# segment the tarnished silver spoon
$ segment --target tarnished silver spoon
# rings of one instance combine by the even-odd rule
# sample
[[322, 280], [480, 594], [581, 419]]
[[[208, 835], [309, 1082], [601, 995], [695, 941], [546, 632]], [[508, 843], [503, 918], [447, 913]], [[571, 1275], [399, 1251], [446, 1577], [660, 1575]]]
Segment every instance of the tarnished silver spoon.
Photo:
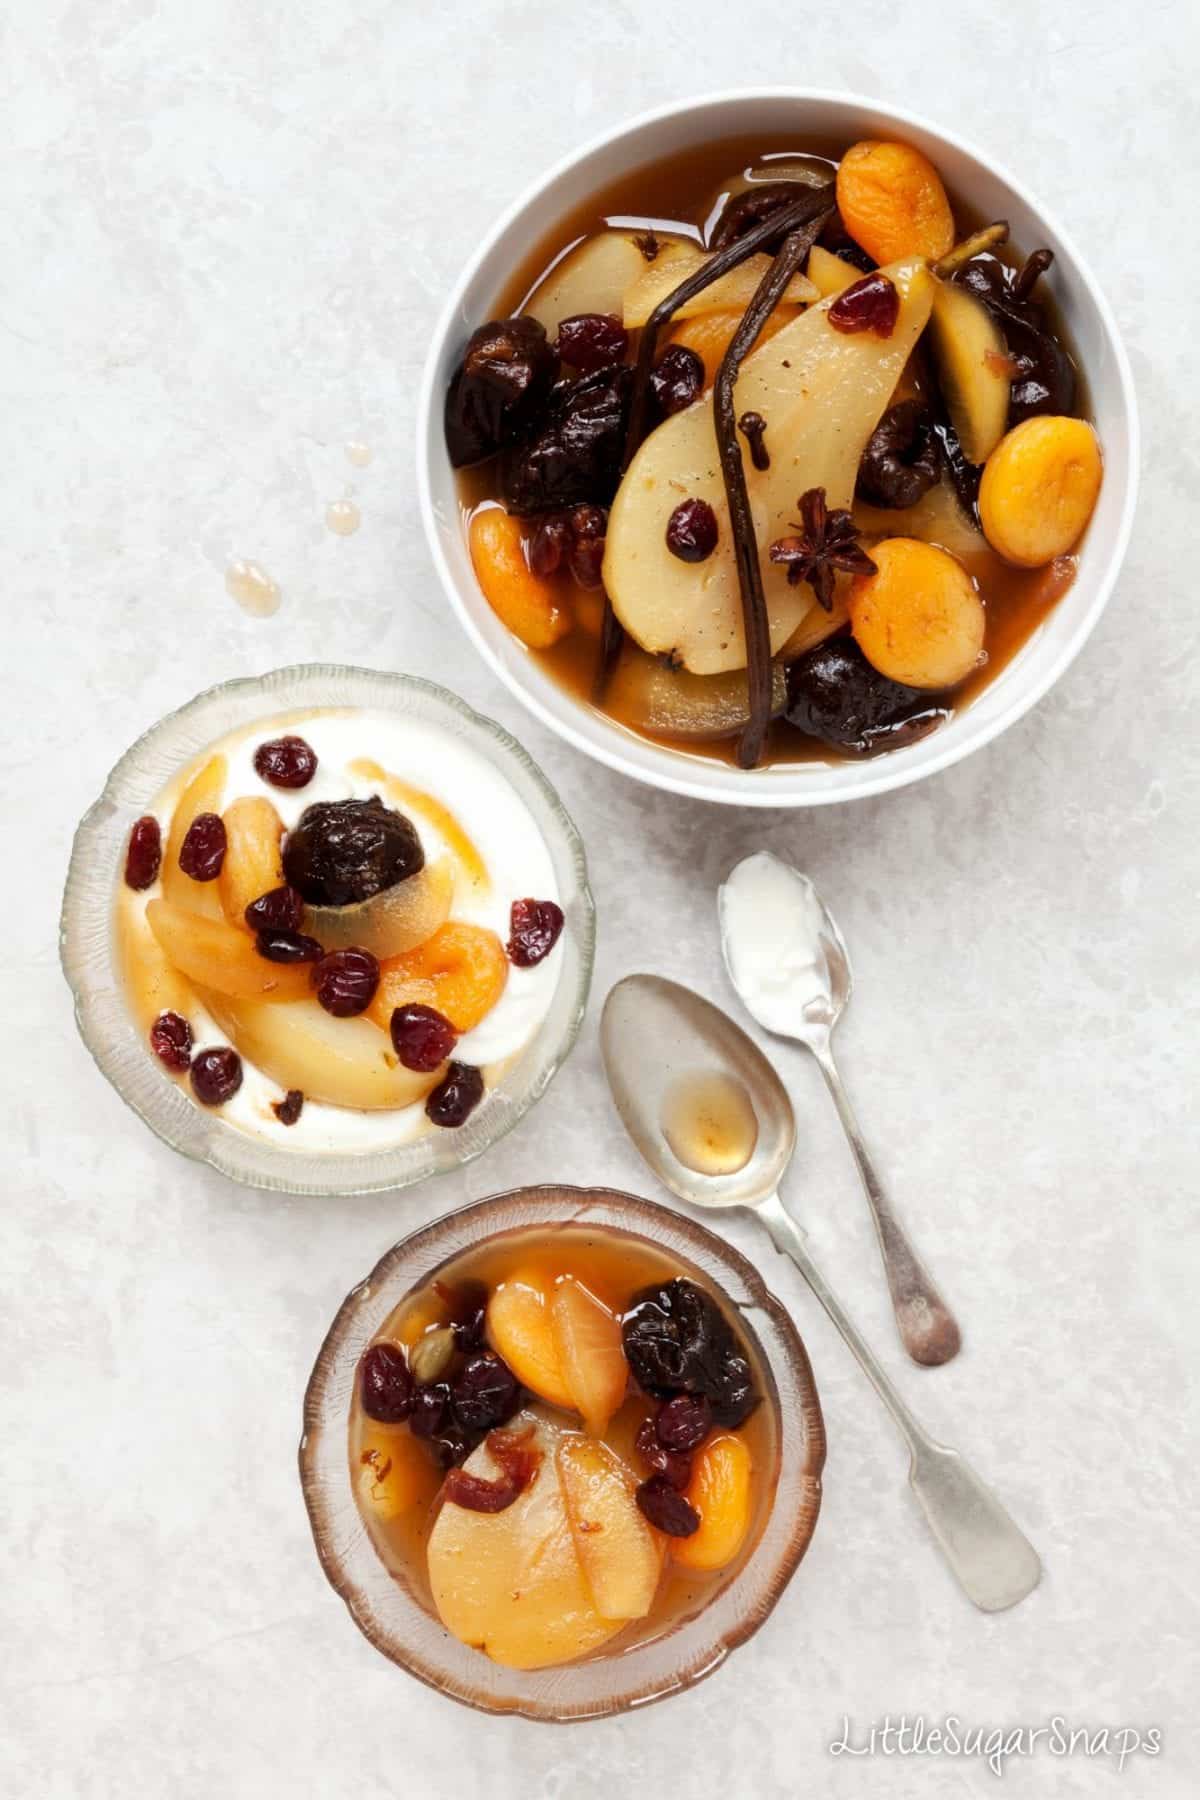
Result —
[[792, 865], [763, 850], [736, 864], [719, 890], [718, 903], [722, 948], [730, 978], [748, 1012], [769, 1032], [800, 1041], [812, 1052], [829, 1088], [856, 1161], [874, 1221], [900, 1339], [913, 1360], [928, 1367], [945, 1363], [956, 1355], [962, 1342], [959, 1326], [902, 1227], [870, 1157], [836, 1065], [832, 1047], [833, 1030], [853, 993], [849, 957], [837, 926], [809, 879]]
[[617, 983], [606, 1000], [601, 1025], [602, 1055], [617, 1110], [635, 1145], [660, 1179], [682, 1199], [700, 1208], [751, 1208], [759, 1215], [778, 1249], [791, 1257], [868, 1377], [909, 1447], [909, 1480], [942, 1552], [968, 1597], [984, 1611], [998, 1611], [1018, 1603], [1037, 1585], [1042, 1567], [1035, 1551], [995, 1496], [956, 1451], [933, 1440], [917, 1422], [876, 1357], [812, 1261], [802, 1233], [781, 1203], [777, 1190], [793, 1154], [796, 1127], [790, 1100], [777, 1073], [751, 1039], [720, 1009], [682, 986], [653, 975], [633, 975]]

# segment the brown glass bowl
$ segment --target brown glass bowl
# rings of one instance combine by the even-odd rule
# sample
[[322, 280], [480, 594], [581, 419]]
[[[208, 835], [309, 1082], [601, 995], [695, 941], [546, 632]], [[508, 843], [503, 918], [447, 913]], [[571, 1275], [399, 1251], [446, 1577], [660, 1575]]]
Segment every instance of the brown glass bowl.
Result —
[[[763, 1624], [800, 1562], [812, 1537], [820, 1507], [826, 1434], [808, 1355], [791, 1318], [747, 1259], [713, 1232], [673, 1209], [613, 1190], [542, 1186], [494, 1196], [443, 1217], [394, 1246], [343, 1303], [319, 1352], [306, 1392], [299, 1460], [301, 1483], [318, 1554], [328, 1579], [373, 1647], [434, 1688], [480, 1710], [554, 1721], [585, 1719], [619, 1712], [682, 1691], [710, 1674]], [[677, 1621], [656, 1638], [572, 1663], [531, 1671], [505, 1668], [454, 1638], [420, 1600], [385, 1568], [360, 1517], [351, 1487], [347, 1430], [358, 1361], [397, 1304], [470, 1248], [511, 1230], [585, 1223], [644, 1240], [720, 1290], [758, 1357], [766, 1378], [766, 1403], [775, 1409], [779, 1458], [774, 1500], [760, 1536], [741, 1567], [696, 1614]]]

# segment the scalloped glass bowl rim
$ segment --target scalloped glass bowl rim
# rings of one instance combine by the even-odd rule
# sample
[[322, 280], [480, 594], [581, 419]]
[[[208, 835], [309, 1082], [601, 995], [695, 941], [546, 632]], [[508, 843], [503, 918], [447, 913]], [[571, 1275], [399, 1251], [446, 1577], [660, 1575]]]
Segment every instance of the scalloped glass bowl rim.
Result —
[[[216, 684], [157, 722], [119, 759], [75, 833], [62, 908], [60, 950], [63, 971], [75, 997], [76, 1024], [94, 1062], [125, 1101], [164, 1143], [242, 1184], [268, 1190], [313, 1195], [346, 1195], [398, 1189], [472, 1161], [512, 1129], [542, 1094], [574, 1045], [585, 1011], [594, 957], [595, 921], [582, 839], [552, 785], [511, 733], [449, 691], [420, 677], [341, 665], [304, 664]], [[563, 935], [564, 963], [549, 1014], [536, 1037], [472, 1120], [455, 1132], [427, 1133], [409, 1143], [355, 1154], [283, 1149], [236, 1128], [200, 1108], [178, 1084], [166, 1080], [136, 1030], [115, 969], [111, 929], [112, 899], [129, 827], [181, 765], [231, 730], [295, 710], [324, 707], [395, 708], [397, 701], [473, 744], [502, 769], [541, 830], [556, 869], [567, 925]]]
[[[536, 717], [583, 753], [639, 781], [685, 796], [741, 806], [808, 807], [873, 796], [936, 774], [989, 742], [1012, 725], [1045, 695], [1079, 653], [1108, 602], [1128, 545], [1138, 485], [1139, 427], [1132, 375], [1115, 319], [1099, 285], [1067, 234], [1010, 172], [960, 137], [917, 114], [866, 96], [807, 88], [768, 87], [725, 91], [674, 102], [622, 122], [563, 159], [527, 187], [485, 236], [452, 289], [431, 339], [417, 410], [417, 467], [420, 507], [433, 561], [448, 597], [471, 641], [509, 688]], [[877, 758], [742, 771], [643, 738], [573, 697], [542, 668], [491, 612], [470, 569], [442, 435], [442, 409], [453, 357], [510, 272], [555, 220], [616, 174], [705, 137], [790, 128], [792, 108], [809, 109], [812, 130], [857, 138], [899, 129], [938, 161], [952, 188], [980, 200], [987, 216], [1011, 216], [1017, 241], [1049, 242], [1063, 277], [1059, 299], [1075, 336], [1091, 339], [1083, 358], [1093, 409], [1105, 450], [1106, 478], [1073, 586], [992, 683], [929, 738]]]
[[[789, 1314], [742, 1252], [684, 1212], [619, 1191], [600, 1187], [537, 1186], [500, 1193], [443, 1216], [396, 1244], [343, 1302], [319, 1351], [305, 1395], [298, 1467], [314, 1541], [324, 1572], [369, 1643], [430, 1687], [479, 1710], [563, 1722], [606, 1716], [682, 1692], [712, 1672], [765, 1622], [806, 1552], [819, 1516], [826, 1436], [808, 1354]], [[746, 1563], [700, 1612], [647, 1643], [613, 1654], [535, 1671], [508, 1670], [453, 1638], [387, 1571], [371, 1542], [352, 1494], [346, 1437], [358, 1359], [399, 1301], [451, 1259], [501, 1232], [586, 1222], [639, 1237], [695, 1266], [722, 1290], [757, 1348], [770, 1378], [780, 1431], [780, 1466], [772, 1511]]]

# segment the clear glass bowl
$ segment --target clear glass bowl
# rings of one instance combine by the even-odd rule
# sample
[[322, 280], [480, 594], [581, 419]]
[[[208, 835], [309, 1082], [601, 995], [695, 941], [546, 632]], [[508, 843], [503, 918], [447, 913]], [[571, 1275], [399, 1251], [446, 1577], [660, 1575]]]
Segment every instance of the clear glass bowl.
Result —
[[[213, 687], [155, 725], [121, 758], [76, 832], [64, 895], [60, 936], [62, 967], [74, 994], [78, 1028], [99, 1069], [146, 1124], [175, 1149], [249, 1186], [312, 1195], [350, 1194], [402, 1188], [470, 1161], [509, 1131], [541, 1096], [574, 1044], [584, 1015], [593, 965], [595, 922], [582, 840], [552, 786], [519, 743], [497, 723], [476, 713], [451, 692], [416, 677], [334, 665], [301, 665]], [[355, 1153], [292, 1150], [254, 1137], [199, 1106], [182, 1086], [166, 1078], [134, 1023], [114, 955], [114, 899], [129, 830], [179, 768], [227, 732], [281, 714], [321, 707], [357, 707], [404, 712], [468, 742], [502, 772], [541, 830], [554, 865], [565, 915], [561, 971], [551, 1008], [534, 1040], [461, 1129], [428, 1133], [409, 1143]]]
[[[343, 1303], [321, 1348], [306, 1390], [299, 1457], [300, 1477], [318, 1555], [328, 1579], [373, 1647], [429, 1685], [479, 1710], [553, 1721], [571, 1721], [617, 1713], [683, 1691], [710, 1674], [763, 1624], [808, 1548], [819, 1513], [826, 1437], [808, 1354], [790, 1317], [748, 1260], [713, 1232], [675, 1210], [613, 1190], [542, 1186], [501, 1194], [447, 1215], [395, 1245]], [[677, 1260], [682, 1271], [703, 1274], [725, 1293], [768, 1373], [779, 1426], [780, 1463], [774, 1502], [762, 1534], [743, 1566], [704, 1608], [653, 1640], [575, 1663], [533, 1671], [507, 1669], [460, 1642], [386, 1569], [367, 1534], [352, 1493], [348, 1448], [348, 1423], [358, 1360], [397, 1304], [411, 1291], [427, 1284], [447, 1261], [506, 1231], [584, 1222], [648, 1241]]]

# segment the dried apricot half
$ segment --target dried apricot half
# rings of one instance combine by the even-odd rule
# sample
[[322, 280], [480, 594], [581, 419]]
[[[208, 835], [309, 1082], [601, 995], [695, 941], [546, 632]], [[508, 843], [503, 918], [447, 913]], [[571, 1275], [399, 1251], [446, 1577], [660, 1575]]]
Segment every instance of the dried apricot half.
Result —
[[473, 514], [469, 529], [469, 549], [474, 570], [486, 600], [507, 628], [531, 649], [547, 649], [570, 630], [573, 622], [569, 603], [555, 580], [535, 575], [528, 565], [520, 522], [496, 506]]
[[483, 927], [453, 921], [445, 923], [417, 948], [382, 962], [379, 987], [368, 1011], [377, 1024], [387, 1031], [395, 1007], [415, 1003], [431, 1006], [444, 1015], [461, 1034], [474, 1029], [498, 1001], [507, 982], [509, 965], [504, 947], [497, 935]]
[[955, 232], [953, 216], [942, 180], [930, 160], [910, 144], [868, 139], [855, 144], [843, 155], [836, 178], [837, 202], [845, 228], [859, 245], [880, 265], [917, 254], [937, 261], [953, 247]]

